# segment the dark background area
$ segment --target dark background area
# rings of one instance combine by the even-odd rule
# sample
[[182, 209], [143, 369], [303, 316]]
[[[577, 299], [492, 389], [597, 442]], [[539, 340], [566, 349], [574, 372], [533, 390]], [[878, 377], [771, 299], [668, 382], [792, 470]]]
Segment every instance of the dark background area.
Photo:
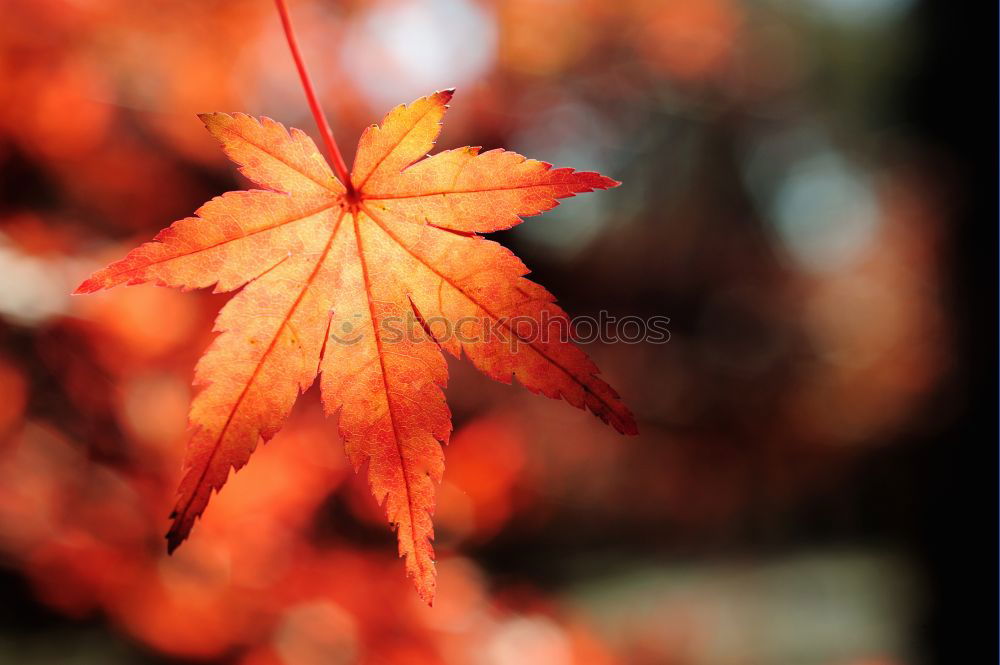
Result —
[[[976, 129], [986, 126], [986, 117], [996, 118], [996, 92], [988, 104], [955, 104], [948, 101], [968, 94], [968, 87], [952, 74], [960, 65], [958, 54], [967, 48], [966, 36], [997, 19], [994, 7], [982, 14], [955, 15], [946, 2], [922, 2], [918, 14], [926, 40], [912, 81], [902, 95], [913, 122], [951, 164], [961, 192], [954, 209], [954, 265], [956, 269], [951, 290], [963, 359], [956, 372], [956, 384], [969, 397], [942, 435], [923, 443], [920, 465], [921, 484], [929, 488], [924, 496], [921, 513], [926, 516], [915, 533], [916, 544], [926, 564], [935, 602], [926, 617], [927, 645], [934, 662], [943, 662], [960, 654], [966, 658], [985, 652], [961, 639], [967, 627], [953, 608], [969, 603], [972, 594], [982, 593], [981, 605], [991, 604], [977, 570], [984, 570], [998, 559], [995, 538], [979, 547], [955, 547], [951, 545], [969, 538], [966, 524], [953, 518], [964, 506], [988, 504], [995, 485], [985, 476], [994, 474], [996, 447], [986, 443], [996, 441], [997, 367], [997, 289], [996, 268], [997, 225], [990, 225], [988, 233], [981, 220], [996, 218], [995, 200], [986, 195], [997, 178], [997, 157]], [[996, 623], [996, 613], [984, 613], [984, 622]], [[982, 122], [973, 119], [982, 113]]]

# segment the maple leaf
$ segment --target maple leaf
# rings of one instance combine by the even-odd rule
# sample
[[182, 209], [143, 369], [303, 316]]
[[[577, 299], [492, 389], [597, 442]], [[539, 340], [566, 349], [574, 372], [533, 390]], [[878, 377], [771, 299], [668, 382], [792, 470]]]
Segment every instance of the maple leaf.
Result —
[[[348, 188], [338, 180], [307, 134], [264, 117], [258, 120], [243, 114], [212, 113], [199, 116], [247, 178], [266, 189], [225, 193], [80, 284], [76, 293], [145, 282], [188, 289], [214, 286], [216, 292], [243, 289], [222, 308], [214, 328], [220, 334], [197, 364], [194, 383], [201, 387], [190, 408], [191, 436], [167, 544], [170, 552], [181, 543], [232, 469], [242, 468], [258, 444], [278, 432], [298, 396], [319, 376], [325, 412], [340, 415], [339, 430], [355, 470], [368, 463], [370, 488], [397, 529], [400, 555], [420, 594], [428, 603], [434, 596], [433, 534], [434, 484], [440, 482], [444, 466], [442, 447], [451, 432], [450, 414], [442, 391], [448, 376], [442, 349], [459, 358], [463, 353], [487, 376], [509, 384], [514, 377], [530, 390], [590, 410], [623, 434], [637, 432], [633, 417], [582, 350], [557, 335], [547, 338], [521, 330], [512, 320], [569, 324], [567, 317], [544, 288], [524, 278], [528, 270], [512, 252], [476, 234], [505, 229], [557, 205], [557, 199], [619, 184], [599, 174], [559, 168], [507, 151], [465, 147], [425, 157], [435, 142], [452, 91], [441, 91], [394, 110], [362, 134]], [[398, 323], [417, 322], [402, 334]]]

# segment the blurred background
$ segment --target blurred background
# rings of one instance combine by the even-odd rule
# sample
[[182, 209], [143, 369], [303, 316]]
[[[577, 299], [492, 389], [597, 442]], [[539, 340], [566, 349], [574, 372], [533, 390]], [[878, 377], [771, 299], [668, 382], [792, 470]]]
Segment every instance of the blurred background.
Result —
[[[641, 436], [622, 439], [586, 413], [486, 379], [455, 361], [448, 396], [456, 422], [436, 517], [440, 588], [434, 609], [423, 606], [407, 580], [382, 513], [345, 460], [334, 422], [323, 420], [314, 390], [300, 400], [288, 424], [215, 498], [187, 544], [167, 558], [163, 538], [180, 468], [193, 365], [210, 340], [213, 317], [228, 296], [137, 286], [74, 299], [68, 294], [84, 276], [223, 191], [247, 187], [194, 115], [204, 111], [245, 111], [315, 132], [272, 3], [260, 1], [3, 0], [0, 40], [0, 663], [310, 665], [316, 664], [893, 665], [952, 662], [995, 645], [995, 593], [995, 493], [982, 501], [969, 492], [995, 484], [996, 218], [993, 197], [996, 152], [981, 135], [997, 108], [974, 96], [972, 42], [994, 43], [966, 4], [896, 0], [319, 0], [290, 2], [306, 58], [348, 162], [360, 131], [395, 105], [448, 86], [459, 88], [438, 146], [504, 147], [560, 165], [600, 171], [625, 183], [613, 191], [579, 197], [495, 239], [515, 250], [572, 315], [670, 316], [670, 342], [586, 348], [638, 416]], [[975, 610], [976, 594], [988, 595], [988, 611]]]

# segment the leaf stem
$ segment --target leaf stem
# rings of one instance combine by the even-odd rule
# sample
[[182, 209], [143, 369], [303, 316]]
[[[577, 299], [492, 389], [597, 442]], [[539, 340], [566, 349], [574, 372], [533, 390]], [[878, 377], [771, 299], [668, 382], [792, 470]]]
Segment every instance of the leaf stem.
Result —
[[294, 60], [311, 110], [337, 175], [349, 193], [353, 193], [353, 188], [345, 162], [333, 135], [329, 124], [320, 106], [300, 52], [285, 0], [275, 0], [290, 50]]

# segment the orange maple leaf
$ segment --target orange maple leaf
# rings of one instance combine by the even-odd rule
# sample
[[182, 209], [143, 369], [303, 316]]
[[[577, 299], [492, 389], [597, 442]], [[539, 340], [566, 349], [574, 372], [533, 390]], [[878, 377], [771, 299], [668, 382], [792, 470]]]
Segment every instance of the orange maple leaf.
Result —
[[633, 417], [585, 354], [558, 334], [550, 339], [519, 328], [512, 320], [568, 324], [568, 318], [545, 289], [523, 277], [529, 271], [512, 252], [476, 234], [508, 228], [557, 205], [557, 199], [619, 184], [599, 174], [551, 166], [507, 151], [463, 147], [424, 158], [435, 142], [452, 91], [442, 91], [397, 108], [362, 134], [348, 188], [341, 184], [308, 135], [266, 118], [211, 112], [200, 117], [244, 175], [267, 190], [228, 192], [81, 283], [76, 293], [150, 281], [184, 289], [214, 286], [216, 292], [244, 288], [221, 309], [214, 329], [220, 334], [198, 363], [194, 383], [202, 387], [191, 407], [192, 434], [168, 540], [169, 551], [177, 548], [231, 471], [243, 467], [260, 440], [267, 441], [280, 429], [299, 394], [320, 374], [322, 399], [327, 414], [340, 413], [339, 430], [355, 469], [368, 462], [371, 489], [398, 530], [399, 550], [422, 598], [430, 602], [434, 594], [433, 535], [434, 483], [440, 482], [444, 465], [442, 448], [452, 428], [443, 392], [448, 373], [441, 348], [458, 357], [464, 352], [485, 375], [508, 384], [514, 375], [527, 389], [589, 409], [622, 433], [636, 433]]

